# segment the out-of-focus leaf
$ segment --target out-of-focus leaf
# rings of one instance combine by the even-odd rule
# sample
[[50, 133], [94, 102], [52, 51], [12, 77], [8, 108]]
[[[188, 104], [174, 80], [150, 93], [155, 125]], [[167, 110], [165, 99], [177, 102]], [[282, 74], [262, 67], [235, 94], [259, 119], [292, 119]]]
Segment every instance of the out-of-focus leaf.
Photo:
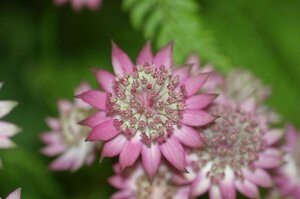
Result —
[[142, 29], [144, 34], [148, 39], [155, 40], [158, 47], [164, 45], [171, 40], [174, 40], [176, 44], [174, 54], [175, 61], [182, 61], [191, 51], [195, 51], [199, 52], [204, 60], [215, 64], [217, 68], [223, 71], [227, 71], [231, 68], [229, 62], [219, 51], [213, 41], [212, 35], [203, 26], [198, 5], [195, 0], [184, 0], [186, 1], [178, 0], [124, 0], [124, 8], [130, 11], [131, 18], [133, 25], [139, 29]]

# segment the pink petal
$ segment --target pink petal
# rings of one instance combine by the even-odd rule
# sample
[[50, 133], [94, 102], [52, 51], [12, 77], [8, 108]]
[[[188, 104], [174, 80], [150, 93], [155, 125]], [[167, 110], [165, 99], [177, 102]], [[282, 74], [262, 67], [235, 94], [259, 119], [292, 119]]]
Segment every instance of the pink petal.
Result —
[[101, 5], [102, 4], [102, 0], [90, 0], [86, 2], [86, 5], [89, 9], [94, 10], [98, 9]]
[[0, 101], [0, 118], [4, 117], [6, 115], [16, 106], [17, 106], [18, 103], [13, 101]]
[[269, 174], [265, 171], [261, 169], [257, 168], [253, 171], [250, 170], [245, 168], [244, 170], [243, 168], [243, 173], [246, 178], [251, 182], [257, 185], [267, 188], [271, 187], [273, 183], [272, 184], [272, 180]]
[[61, 128], [60, 121], [56, 118], [52, 118], [50, 117], [46, 119], [46, 122], [49, 127], [53, 130], [57, 130], [56, 131], [60, 129]]
[[272, 155], [260, 154], [258, 159], [255, 163], [256, 166], [262, 168], [267, 169], [271, 169], [281, 166], [283, 163], [282, 159]]
[[5, 149], [15, 147], [15, 144], [8, 138], [4, 137], [0, 137], [0, 149]]
[[221, 192], [218, 186], [214, 185], [213, 185], [210, 187], [209, 194], [210, 199], [223, 199], [222, 196]]
[[20, 128], [13, 124], [8, 122], [4, 122], [0, 121], [0, 136], [5, 137], [10, 137], [16, 134], [20, 131]]
[[122, 190], [124, 191], [120, 191], [115, 193], [111, 196], [111, 199], [131, 199], [131, 197], [135, 194], [133, 193], [129, 190]]
[[100, 70], [94, 69], [93, 72], [95, 74], [97, 81], [106, 92], [114, 93], [113, 92], [113, 87], [112, 89], [113, 83], [116, 77], [111, 73], [107, 71], [103, 70]]
[[45, 155], [50, 156], [54, 156], [59, 154], [63, 152], [64, 152], [65, 148], [65, 146], [60, 144], [56, 144], [54, 145], [50, 145], [45, 147], [40, 151]]
[[88, 136], [87, 140], [90, 141], [95, 141], [100, 140], [105, 141], [109, 140], [113, 138], [119, 134], [119, 132], [114, 126], [114, 119], [110, 119], [108, 120], [107, 120], [98, 125], [94, 128], [92, 130]]
[[290, 149], [292, 149], [292, 151], [296, 150], [296, 148], [298, 144], [298, 137], [299, 137], [297, 132], [295, 128], [290, 124], [289, 124], [286, 129], [287, 133], [286, 134], [286, 138], [287, 144]]
[[44, 142], [48, 144], [57, 144], [61, 143], [60, 138], [61, 138], [60, 136], [60, 132], [46, 132], [48, 133], [44, 133], [40, 135], [40, 139]]
[[189, 110], [185, 110], [185, 113], [184, 111], [182, 122], [187, 125], [192, 126], [203, 126], [215, 120], [215, 117], [214, 117], [208, 113], [204, 111], [200, 110], [195, 110], [191, 109]]
[[152, 64], [153, 60], [153, 57], [151, 47], [151, 43], [148, 41], [143, 48], [139, 54], [139, 55], [136, 62], [138, 64], [146, 64], [144, 63]]
[[62, 155], [51, 163], [50, 165], [50, 169], [56, 171], [69, 170], [72, 166], [77, 155], [77, 151], [73, 149], [70, 150], [66, 152], [66, 153]]
[[159, 50], [159, 51], [156, 55], [154, 59], [154, 64], [157, 66], [155, 67], [165, 66], [166, 68], [170, 68], [173, 64], [173, 42], [170, 42], [167, 46]]
[[252, 199], [260, 198], [259, 197], [259, 191], [256, 185], [255, 185], [247, 180], [244, 180], [242, 183], [240, 180], [236, 180], [235, 183], [235, 185], [239, 192], [240, 192], [244, 195]]
[[125, 183], [122, 177], [118, 175], [117, 175], [110, 177], [108, 180], [109, 184], [110, 184], [116, 188], [121, 189], [125, 189], [126, 185], [125, 187]]
[[191, 96], [197, 93], [203, 86], [207, 79], [211, 74], [212, 73], [200, 73], [199, 75], [191, 77], [185, 80], [186, 81], [182, 84], [184, 85], [188, 96]]
[[5, 198], [7, 199], [21, 199], [21, 188], [18, 188], [18, 189], [11, 193]]
[[183, 124], [181, 128], [175, 128], [174, 135], [181, 143], [187, 146], [194, 148], [198, 148], [202, 146], [203, 144], [203, 143], [200, 136], [199, 132], [198, 132], [194, 129]]
[[147, 173], [150, 177], [151, 178], [154, 176], [160, 164], [161, 157], [161, 153], [159, 148], [157, 144], [153, 144], [149, 147], [143, 144], [142, 153], [141, 151], [143, 165]]
[[190, 180], [189, 180], [183, 175], [180, 174], [182, 173], [174, 173], [172, 176], [172, 182], [177, 185], [181, 186], [185, 185], [190, 184]]
[[131, 166], [135, 163], [139, 156], [141, 152], [142, 148], [142, 143], [139, 139], [135, 138], [134, 138], [130, 140], [125, 144], [125, 145], [122, 151], [121, 152], [119, 159], [120, 164], [122, 168], [123, 169], [125, 169], [127, 167]]
[[91, 128], [93, 128], [107, 120], [112, 119], [108, 117], [106, 117], [106, 113], [104, 112], [97, 112], [80, 122], [79, 123], [79, 124], [87, 126]]
[[179, 170], [184, 171], [185, 169], [185, 153], [183, 148], [180, 142], [173, 136], [169, 138], [168, 138], [166, 142], [160, 145], [160, 147], [161, 151], [164, 156], [173, 166]]
[[206, 175], [208, 171], [211, 167], [210, 165], [206, 165], [202, 171], [200, 172], [192, 183], [191, 186], [191, 196], [198, 197], [196, 196], [200, 196], [207, 192], [211, 185], [210, 179], [206, 176]]
[[64, 100], [59, 100], [57, 103], [60, 114], [64, 114], [66, 112], [70, 111], [72, 109], [73, 105], [70, 101]]
[[187, 199], [191, 198], [189, 196], [190, 189], [189, 186], [186, 186], [178, 188], [178, 190], [176, 194], [173, 199]]
[[189, 109], [201, 109], [205, 108], [209, 105], [215, 100], [218, 95], [214, 94], [202, 94], [200, 95], [196, 95], [191, 97], [186, 100], [186, 108]]
[[173, 74], [174, 78], [175, 76], [179, 76], [179, 82], [181, 82], [185, 80], [187, 79], [185, 78], [188, 78], [190, 70], [190, 67], [186, 67], [188, 66], [184, 67], [180, 67], [174, 70]]
[[264, 136], [264, 138], [267, 143], [267, 145], [271, 146], [272, 145], [276, 143], [281, 139], [283, 135], [283, 131], [280, 129], [272, 129], [268, 131]]
[[94, 90], [89, 90], [77, 96], [78, 97], [90, 105], [97, 109], [104, 110], [106, 109], [106, 100], [107, 96], [105, 92]]
[[197, 75], [200, 71], [200, 65], [201, 63], [198, 55], [194, 53], [190, 55], [187, 59], [185, 63], [189, 64], [193, 64], [191, 71], [192, 76], [193, 75]]
[[220, 184], [220, 188], [222, 195], [224, 199], [235, 199], [236, 197], [236, 189], [234, 183], [234, 172], [227, 166], [225, 170], [225, 176], [223, 180], [221, 180]]
[[113, 42], [112, 45], [112, 63], [115, 74], [120, 75], [121, 75], [125, 72], [127, 73], [131, 73], [133, 69], [133, 65], [130, 59], [126, 53], [122, 50]]
[[120, 135], [105, 143], [102, 150], [101, 155], [101, 159], [103, 159], [105, 157], [113, 157], [119, 154], [122, 150], [127, 142], [127, 139], [122, 135]]

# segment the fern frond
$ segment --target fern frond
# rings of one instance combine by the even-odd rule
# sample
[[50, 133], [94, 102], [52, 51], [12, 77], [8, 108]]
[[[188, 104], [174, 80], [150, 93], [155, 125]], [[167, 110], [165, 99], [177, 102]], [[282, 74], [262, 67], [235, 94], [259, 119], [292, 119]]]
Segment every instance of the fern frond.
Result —
[[218, 50], [213, 40], [212, 34], [204, 28], [201, 18], [199, 6], [195, 0], [124, 0], [124, 9], [129, 10], [132, 23], [135, 28], [143, 31], [145, 38], [156, 41], [157, 47], [160, 47], [173, 39], [176, 43], [175, 54], [176, 61], [181, 61], [186, 58], [191, 51], [194, 51], [198, 52], [202, 59], [215, 65], [215, 67], [225, 72], [231, 68], [231, 66], [226, 58]]

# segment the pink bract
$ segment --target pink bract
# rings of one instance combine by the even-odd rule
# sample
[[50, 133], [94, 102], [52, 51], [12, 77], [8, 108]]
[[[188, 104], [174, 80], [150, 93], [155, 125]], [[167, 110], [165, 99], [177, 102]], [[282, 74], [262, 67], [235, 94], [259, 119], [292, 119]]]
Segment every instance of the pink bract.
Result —
[[179, 185], [173, 178], [173, 172], [166, 165], [162, 164], [154, 178], [150, 179], [144, 170], [141, 164], [137, 164], [133, 166], [128, 168], [122, 172], [122, 170], [119, 164], [115, 164], [114, 169], [116, 175], [109, 178], [109, 183], [116, 188], [120, 190], [112, 195], [111, 199], [159, 199], [167, 198], [170, 199], [189, 199], [189, 185]]
[[54, 0], [55, 4], [60, 5], [62, 5], [68, 2], [70, 2], [72, 6], [75, 11], [79, 11], [84, 7], [86, 7], [90, 9], [91, 10], [96, 10], [101, 7], [102, 1], [103, 0]]
[[11, 193], [5, 198], [7, 199], [21, 199], [21, 188], [18, 188], [18, 189]]
[[[18, 133], [20, 130], [17, 126], [11, 123], [3, 121], [0, 120], [0, 149], [5, 149], [10, 148], [15, 146], [15, 144], [11, 141], [11, 137]], [[13, 108], [17, 105], [17, 102], [13, 101], [4, 100], [0, 100], [0, 119], [1, 119], [9, 113], [10, 113]], [[3, 85], [0, 81], [0, 91]], [[0, 168], [1, 166], [1, 158], [0, 160]]]
[[269, 120], [261, 116], [261, 111], [257, 108], [260, 101], [255, 101], [250, 105], [247, 97], [243, 101], [239, 101], [227, 93], [229, 85], [224, 85], [227, 81], [222, 85], [217, 87], [221, 92], [218, 97], [208, 109], [208, 112], [217, 118], [214, 122], [199, 130], [204, 145], [202, 149], [193, 149], [187, 157], [188, 167], [189, 174], [182, 174], [192, 182], [191, 189], [191, 194], [193, 197], [200, 196], [208, 192], [211, 199], [235, 199], [238, 191], [249, 198], [259, 198], [259, 191], [258, 187], [263, 187], [267, 188], [272, 187], [273, 181], [270, 175], [271, 170], [279, 167], [283, 164], [282, 151], [275, 145], [283, 135], [282, 129], [271, 129], [269, 126]]
[[[85, 141], [87, 135], [88, 135], [89, 130], [87, 127], [77, 124], [84, 118], [92, 112], [92, 108], [87, 104], [79, 99], [76, 99], [74, 103], [66, 100], [61, 100], [58, 102], [59, 114], [59, 118], [48, 118], [46, 121], [51, 130], [50, 132], [43, 133], [41, 136], [42, 141], [48, 145], [42, 149], [42, 153], [48, 156], [55, 156], [59, 155], [59, 157], [51, 163], [50, 168], [52, 170], [68, 170], [75, 171], [79, 169], [83, 164], [91, 164], [95, 158], [96, 144], [98, 143], [91, 143]], [[82, 83], [78, 89], [77, 88], [76, 94], [81, 93], [91, 88], [85, 83]]]
[[163, 156], [176, 168], [180, 170], [185, 170], [185, 147], [198, 148], [202, 146], [202, 142], [199, 134], [194, 128], [203, 126], [216, 119], [204, 110], [215, 98], [215, 94], [198, 93], [211, 73], [200, 73], [196, 75], [184, 77], [186, 72], [180, 68], [174, 69], [172, 53], [173, 49], [173, 42], [163, 48], [154, 56], [151, 51], [150, 43], [148, 42], [141, 51], [137, 59], [136, 64], [133, 64], [127, 54], [120, 49], [117, 45], [113, 43], [112, 52], [112, 63], [115, 74], [102, 70], [94, 70], [97, 79], [103, 90], [90, 90], [78, 96], [100, 112], [87, 118], [83, 123], [93, 129], [87, 139], [91, 141], [101, 140], [105, 142], [102, 152], [102, 158], [107, 157], [111, 157], [119, 155], [119, 160], [120, 164], [123, 169], [134, 164], [141, 154], [144, 167], [151, 178], [156, 173], [162, 156]]
[[278, 170], [278, 174], [276, 177], [276, 184], [278, 188], [279, 186], [280, 193], [284, 196], [294, 198], [300, 198], [300, 133], [296, 130], [294, 126], [290, 125], [287, 128], [285, 138], [285, 144], [283, 147], [283, 149], [285, 153], [284, 158], [285, 164]]

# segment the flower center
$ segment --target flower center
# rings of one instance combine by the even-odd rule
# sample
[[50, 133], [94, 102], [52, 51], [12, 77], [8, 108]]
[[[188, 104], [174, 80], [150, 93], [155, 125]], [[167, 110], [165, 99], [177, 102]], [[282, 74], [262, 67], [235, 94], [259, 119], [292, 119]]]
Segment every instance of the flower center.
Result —
[[108, 95], [107, 106], [109, 113], [115, 117], [114, 125], [129, 139], [137, 133], [139, 133], [145, 144], [149, 145], [153, 142], [157, 142], [162, 143], [173, 133], [174, 125], [180, 126], [183, 112], [185, 105], [186, 92], [183, 86], [179, 87], [179, 77], [177, 76], [173, 77], [171, 70], [168, 70], [163, 67], [158, 68], [153, 65], [146, 64], [144, 65], [137, 65], [134, 69], [133, 73], [122, 76], [118, 76], [113, 83], [114, 94]]
[[171, 183], [170, 180], [171, 176], [170, 175], [167, 171], [163, 172], [159, 172], [154, 178], [152, 182], [149, 179], [147, 175], [143, 175], [138, 177], [136, 183], [137, 187], [136, 194], [136, 198], [139, 199], [154, 199], [163, 198], [170, 199], [174, 198], [175, 194], [176, 194], [177, 190], [176, 186]]
[[63, 113], [60, 117], [62, 127], [61, 127], [63, 139], [64, 140], [66, 144], [70, 145], [77, 144], [83, 140], [81, 139], [85, 139], [89, 132], [88, 128], [82, 125], [79, 125], [78, 122], [89, 115], [90, 111], [82, 109], [76, 108], [77, 107], [73, 108], [69, 111]]
[[254, 160], [257, 160], [259, 152], [265, 149], [266, 144], [263, 138], [264, 131], [260, 128], [252, 115], [244, 113], [238, 108], [234, 108], [227, 106], [214, 105], [210, 109], [211, 114], [219, 117], [216, 121], [205, 129], [202, 134], [203, 139], [206, 145], [203, 150], [197, 151], [199, 161], [193, 163], [197, 170], [203, 167], [209, 162], [213, 164], [207, 175], [212, 179], [210, 180], [217, 182], [225, 176], [224, 170], [226, 166], [230, 166], [233, 170], [238, 178], [243, 179], [243, 176], [241, 170], [244, 167], [248, 167], [252, 168]]

